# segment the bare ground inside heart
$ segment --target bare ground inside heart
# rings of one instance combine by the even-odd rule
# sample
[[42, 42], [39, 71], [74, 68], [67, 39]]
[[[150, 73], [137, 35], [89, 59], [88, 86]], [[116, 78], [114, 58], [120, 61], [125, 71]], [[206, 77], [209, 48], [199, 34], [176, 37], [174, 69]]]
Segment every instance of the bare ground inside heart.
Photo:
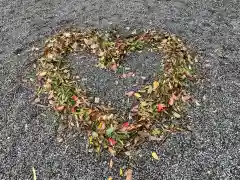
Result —
[[[96, 104], [101, 104], [108, 105], [114, 108], [121, 115], [126, 117], [132, 108], [136, 103], [133, 98], [126, 96], [126, 93], [130, 91], [139, 89], [144, 86], [152, 83], [158, 72], [162, 70], [162, 64], [161, 57], [158, 53], [152, 52], [144, 51], [141, 53], [132, 53], [123, 60], [122, 67], [119, 71], [115, 73], [112, 71], [96, 67], [98, 60], [97, 58], [88, 54], [73, 54], [69, 56], [72, 64], [74, 73], [80, 77], [78, 81], [80, 85], [84, 87], [87, 91], [92, 99], [92, 102]], [[133, 76], [124, 78], [121, 76], [128, 73], [134, 73]]]

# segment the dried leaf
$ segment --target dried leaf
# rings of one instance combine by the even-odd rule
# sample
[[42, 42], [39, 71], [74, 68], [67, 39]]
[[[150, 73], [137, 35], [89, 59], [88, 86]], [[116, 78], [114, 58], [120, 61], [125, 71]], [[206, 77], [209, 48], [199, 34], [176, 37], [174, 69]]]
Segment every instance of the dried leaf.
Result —
[[141, 101], [140, 104], [141, 107], [144, 107], [148, 105], [146, 101]]
[[138, 105], [137, 105], [133, 107], [132, 106], [131, 112], [138, 112]]
[[134, 95], [132, 94], [136, 93], [133, 91], [128, 91], [130, 92], [128, 92], [124, 94], [130, 97]]
[[63, 106], [58, 106], [54, 108], [58, 111], [61, 111], [66, 107], [62, 105]]
[[36, 171], [34, 167], [32, 167], [33, 179], [33, 180], [37, 180]]
[[110, 68], [111, 70], [116, 71], [117, 69], [117, 64], [115, 63], [111, 65]]
[[126, 180], [132, 180], [132, 173], [133, 173], [132, 169], [129, 169], [125, 172]]
[[34, 101], [34, 103], [36, 103], [40, 102], [40, 98], [36, 98]]
[[155, 153], [157, 152], [152, 152], [152, 156], [155, 160], [159, 160], [159, 158], [157, 154]]
[[111, 147], [108, 147], [108, 149], [111, 155], [114, 156], [116, 155], [116, 151]]
[[134, 93], [134, 95], [136, 98], [140, 98], [142, 96], [138, 93]]
[[85, 37], [84, 42], [86, 45], [91, 45], [93, 43], [92, 40], [88, 39], [87, 40]]
[[150, 94], [152, 93], [153, 89], [154, 88], [150, 85], [149, 87], [148, 85], [148, 89], [147, 93]]
[[42, 72], [38, 74], [40, 75], [38, 76], [42, 77], [46, 75], [48, 73], [46, 72]]
[[173, 116], [177, 118], [180, 118], [182, 116], [176, 112], [173, 112]]
[[109, 178], [108, 176], [108, 180], [112, 180], [114, 179], [110, 176]]
[[95, 97], [94, 102], [94, 103], [98, 104], [100, 102], [100, 98], [99, 97]]
[[154, 81], [153, 84], [153, 91], [155, 91], [159, 86], [159, 82], [158, 81]]
[[112, 168], [113, 166], [113, 161], [111, 157], [109, 164], [109, 168]]
[[160, 135], [162, 132], [160, 129], [156, 128], [152, 130], [152, 135]]

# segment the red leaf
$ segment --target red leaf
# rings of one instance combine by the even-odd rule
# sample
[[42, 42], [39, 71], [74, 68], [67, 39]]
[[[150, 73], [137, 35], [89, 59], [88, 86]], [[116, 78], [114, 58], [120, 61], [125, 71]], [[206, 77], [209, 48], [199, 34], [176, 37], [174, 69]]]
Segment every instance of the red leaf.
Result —
[[167, 107], [163, 104], [158, 104], [157, 107], [157, 111], [160, 112], [166, 109]]
[[75, 113], [76, 111], [75, 107], [72, 107], [71, 110], [72, 113]]
[[72, 99], [75, 101], [79, 100], [77, 99], [79, 98], [75, 95], [71, 97], [73, 98]]
[[124, 127], [128, 127], [129, 126], [129, 122], [125, 122], [125, 124], [124, 122], [122, 126]]
[[113, 146], [117, 143], [114, 139], [110, 138], [109, 137], [108, 141], [111, 146]]

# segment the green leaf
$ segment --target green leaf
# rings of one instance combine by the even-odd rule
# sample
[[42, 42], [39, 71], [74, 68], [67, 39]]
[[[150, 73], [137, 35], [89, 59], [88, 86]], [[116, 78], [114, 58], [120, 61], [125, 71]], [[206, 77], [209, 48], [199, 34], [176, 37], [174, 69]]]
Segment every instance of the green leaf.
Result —
[[114, 130], [113, 127], [111, 127], [107, 129], [106, 132], [107, 136], [110, 137], [111, 137]]

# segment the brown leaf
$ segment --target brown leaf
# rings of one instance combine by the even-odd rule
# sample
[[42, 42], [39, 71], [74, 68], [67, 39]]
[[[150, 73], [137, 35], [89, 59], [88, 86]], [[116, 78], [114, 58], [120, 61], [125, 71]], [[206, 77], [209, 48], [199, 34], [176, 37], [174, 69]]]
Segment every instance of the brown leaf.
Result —
[[132, 173], [133, 173], [132, 169], [129, 169], [125, 172], [126, 180], [132, 180]]

